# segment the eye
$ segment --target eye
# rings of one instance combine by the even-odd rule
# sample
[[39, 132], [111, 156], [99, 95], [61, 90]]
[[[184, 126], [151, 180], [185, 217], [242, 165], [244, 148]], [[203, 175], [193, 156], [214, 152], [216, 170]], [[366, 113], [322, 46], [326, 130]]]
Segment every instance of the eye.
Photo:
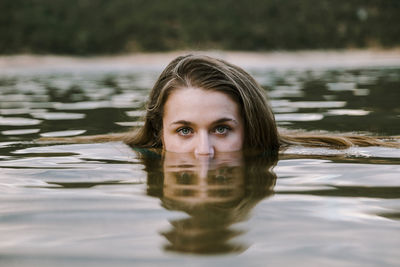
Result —
[[226, 126], [217, 126], [214, 130], [215, 133], [218, 134], [223, 135], [227, 134], [230, 129], [230, 127]]
[[177, 133], [182, 136], [187, 136], [193, 133], [193, 130], [191, 128], [187, 127], [182, 127], [178, 129], [177, 128]]

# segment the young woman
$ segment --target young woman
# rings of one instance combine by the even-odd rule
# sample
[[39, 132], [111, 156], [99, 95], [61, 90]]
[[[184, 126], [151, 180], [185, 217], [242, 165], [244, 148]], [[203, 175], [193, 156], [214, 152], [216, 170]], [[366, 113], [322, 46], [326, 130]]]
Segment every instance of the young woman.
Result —
[[278, 133], [273, 113], [265, 97], [263, 89], [249, 74], [239, 67], [219, 59], [198, 55], [186, 55], [174, 59], [164, 70], [159, 77], [150, 93], [143, 127], [137, 131], [128, 133], [61, 139], [46, 138], [47, 141], [84, 142], [123, 141], [134, 148], [161, 148], [166, 151], [184, 153], [194, 153], [198, 156], [211, 156], [219, 152], [228, 152], [248, 149], [266, 151], [276, 151], [289, 145], [320, 146], [343, 148], [354, 145], [363, 146], [377, 146], [400, 147], [399, 137], [371, 137], [355, 135], [354, 136], [299, 134], [288, 134]]

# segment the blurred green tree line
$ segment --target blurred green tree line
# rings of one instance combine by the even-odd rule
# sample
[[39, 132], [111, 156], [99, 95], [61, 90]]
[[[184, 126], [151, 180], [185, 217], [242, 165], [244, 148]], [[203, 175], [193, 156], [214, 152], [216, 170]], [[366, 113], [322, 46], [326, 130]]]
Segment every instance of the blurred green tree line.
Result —
[[394, 47], [400, 45], [400, 0], [205, 0], [73, 0], [0, 0], [0, 54], [29, 53], [47, 53], [85, 55], [98, 54], [108, 54], [145, 51], [162, 51], [186, 49], [215, 49], [260, 51], [271, 50], [322, 49], [377, 47]]

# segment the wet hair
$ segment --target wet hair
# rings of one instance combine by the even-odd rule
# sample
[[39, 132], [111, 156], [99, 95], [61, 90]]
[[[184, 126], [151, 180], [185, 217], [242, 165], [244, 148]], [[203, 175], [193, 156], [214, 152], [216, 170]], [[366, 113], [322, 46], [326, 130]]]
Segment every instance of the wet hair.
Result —
[[163, 71], [151, 90], [146, 108], [146, 114], [144, 120], [144, 126], [137, 130], [133, 130], [126, 133], [70, 138], [42, 138], [41, 141], [76, 142], [94, 142], [123, 141], [130, 146], [138, 148], [162, 148], [162, 134], [164, 107], [169, 95], [175, 90], [183, 90], [187, 88], [196, 88], [224, 93], [238, 104], [244, 124], [244, 149], [267, 151], [277, 151], [282, 148], [292, 145], [345, 148], [355, 145], [360, 146], [375, 146], [400, 147], [400, 136], [390, 137], [375, 137], [359, 135], [339, 135], [299, 132], [278, 131], [272, 110], [266, 98], [265, 91], [248, 73], [241, 68], [223, 60], [201, 55], [188, 55], [178, 57], [171, 61]]
[[227, 95], [238, 104], [244, 124], [245, 134], [244, 147], [251, 149], [272, 150], [279, 150], [279, 139], [276, 124], [272, 111], [265, 98], [263, 90], [254, 79], [246, 72], [242, 69], [225, 61], [205, 56], [195, 55], [188, 55], [179, 57], [172, 61], [161, 74], [155, 84], [150, 94], [147, 106], [147, 112], [145, 117], [144, 126], [137, 132], [126, 138], [125, 142], [130, 145], [137, 147], [150, 147], [157, 148], [162, 147], [162, 121], [165, 104], [169, 95], [175, 90], [183, 90], [186, 88], [196, 88], [218, 92], [221, 92]]

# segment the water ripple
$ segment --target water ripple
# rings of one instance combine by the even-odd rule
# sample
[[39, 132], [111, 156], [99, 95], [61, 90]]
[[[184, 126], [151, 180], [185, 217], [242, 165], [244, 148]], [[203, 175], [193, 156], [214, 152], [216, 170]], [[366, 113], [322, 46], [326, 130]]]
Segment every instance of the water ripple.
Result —
[[315, 113], [281, 113], [279, 114], [275, 114], [275, 119], [278, 121], [316, 121], [321, 120], [325, 117], [321, 114]]
[[37, 125], [41, 123], [42, 122], [41, 120], [25, 118], [17, 117], [4, 117], [0, 116], [0, 126], [4, 126], [2, 125], [9, 126], [28, 126]]
[[85, 118], [86, 115], [82, 113], [72, 113], [54, 112], [33, 112], [35, 113], [30, 113], [33, 117], [38, 119], [53, 120], [72, 120], [81, 119]]
[[19, 135], [32, 134], [37, 133], [41, 130], [39, 129], [21, 129], [17, 130], [10, 130], [2, 131], [0, 132], [4, 135]]
[[334, 115], [340, 115], [357, 116], [364, 116], [370, 114], [370, 111], [363, 110], [349, 109], [332, 109], [334, 110], [329, 110], [328, 109], [327, 114]]
[[40, 134], [40, 136], [45, 137], [61, 137], [74, 136], [82, 134], [86, 132], [86, 130], [66, 130], [68, 131], [63, 131], [45, 132]]

